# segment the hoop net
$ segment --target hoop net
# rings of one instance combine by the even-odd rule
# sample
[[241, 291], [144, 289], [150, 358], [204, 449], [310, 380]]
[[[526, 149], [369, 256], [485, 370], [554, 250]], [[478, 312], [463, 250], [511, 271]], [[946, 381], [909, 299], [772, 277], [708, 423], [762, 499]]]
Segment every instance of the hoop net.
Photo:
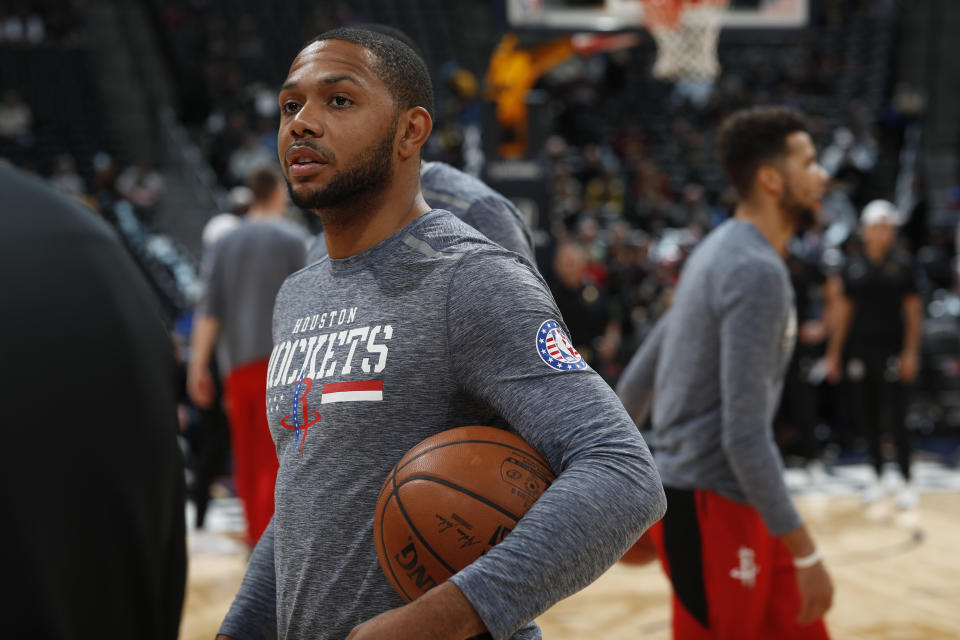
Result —
[[644, 7], [644, 18], [657, 44], [658, 54], [652, 71], [656, 78], [669, 81], [682, 80], [709, 81], [716, 78], [720, 71], [717, 55], [717, 46], [723, 15], [730, 0], [642, 0]]

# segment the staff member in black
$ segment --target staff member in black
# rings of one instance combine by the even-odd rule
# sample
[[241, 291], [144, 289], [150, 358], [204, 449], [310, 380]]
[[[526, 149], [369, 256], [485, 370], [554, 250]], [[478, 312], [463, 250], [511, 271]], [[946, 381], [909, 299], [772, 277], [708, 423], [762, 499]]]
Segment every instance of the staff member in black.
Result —
[[824, 356], [827, 334], [830, 296], [826, 273], [821, 264], [805, 255], [798, 241], [792, 245], [785, 260], [793, 289], [798, 327], [797, 342], [786, 374], [780, 405], [774, 421], [775, 427], [786, 432], [781, 434], [782, 452], [802, 459], [814, 481], [823, 474], [823, 466], [819, 459], [820, 449], [815, 433], [818, 418], [819, 400], [819, 384], [822, 380], [817, 378], [815, 366]]
[[881, 443], [883, 420], [889, 419], [897, 454], [897, 462], [906, 483], [897, 498], [897, 506], [904, 509], [916, 506], [917, 496], [912, 484], [910, 469], [911, 447], [905, 423], [905, 386], [914, 380], [918, 372], [922, 314], [913, 265], [910, 257], [894, 249], [899, 213], [892, 203], [875, 199], [865, 207], [861, 216], [862, 254], [849, 261], [842, 273], [843, 294], [837, 304], [836, 326], [829, 343], [826, 361], [829, 381], [835, 382], [840, 379], [842, 357], [850, 387], [854, 419], [866, 439], [877, 477], [864, 491], [863, 502], [873, 502], [884, 496], [880, 478], [884, 460]]

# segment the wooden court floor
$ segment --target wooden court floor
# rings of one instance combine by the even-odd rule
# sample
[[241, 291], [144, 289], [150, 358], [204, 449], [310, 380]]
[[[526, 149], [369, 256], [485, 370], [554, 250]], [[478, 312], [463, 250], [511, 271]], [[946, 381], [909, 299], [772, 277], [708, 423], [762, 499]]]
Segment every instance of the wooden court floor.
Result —
[[[825, 555], [836, 585], [836, 603], [826, 618], [832, 637], [838, 640], [960, 640], [960, 492], [923, 493], [917, 509], [902, 513], [886, 503], [865, 509], [856, 497], [806, 496], [796, 502]], [[539, 619], [546, 640], [632, 640], [636, 639], [665, 640], [669, 638], [669, 587], [658, 566], [632, 567], [617, 564], [585, 590], [555, 605]], [[212, 640], [244, 573], [246, 554], [234, 543], [215, 544], [209, 536], [204, 543], [192, 541], [187, 595], [180, 637], [184, 640]]]

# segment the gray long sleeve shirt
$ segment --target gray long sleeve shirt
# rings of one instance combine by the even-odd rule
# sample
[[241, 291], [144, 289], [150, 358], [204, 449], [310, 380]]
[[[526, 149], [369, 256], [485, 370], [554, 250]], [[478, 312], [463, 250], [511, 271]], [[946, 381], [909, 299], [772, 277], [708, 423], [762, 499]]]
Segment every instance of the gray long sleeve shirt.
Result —
[[272, 348], [271, 329], [271, 310], [276, 294], [286, 277], [306, 266], [307, 234], [293, 223], [282, 219], [246, 220], [207, 249], [204, 256], [203, 272], [204, 292], [197, 311], [220, 321], [218, 355], [221, 372], [225, 375], [235, 367], [268, 357]]
[[[491, 242], [446, 211], [431, 211], [371, 249], [340, 261], [326, 258], [288, 278], [277, 297], [274, 318], [274, 349], [268, 373], [267, 410], [279, 461], [275, 517], [254, 552], [243, 585], [220, 631], [238, 638], [344, 638], [355, 625], [403, 602], [380, 571], [373, 542], [374, 507], [383, 478], [408, 449], [428, 436], [459, 425], [484, 424], [515, 430], [549, 461], [558, 478], [499, 545], [451, 578], [476, 609], [494, 638], [538, 639], [539, 631], [530, 621], [557, 601], [592, 582], [665, 512], [665, 497], [649, 451], [615, 394], [573, 349], [547, 287], [530, 263]], [[301, 377], [305, 382], [295, 408], [294, 390]], [[299, 441], [292, 414], [296, 409], [300, 424]]]
[[[497, 244], [520, 255], [535, 265], [535, 255], [531, 231], [519, 209], [507, 198], [478, 179], [443, 162], [423, 162], [421, 170], [421, 183], [422, 195], [431, 208], [447, 210]], [[310, 247], [307, 258], [307, 264], [312, 264], [327, 254], [324, 237], [320, 233]]]
[[772, 423], [795, 340], [796, 328], [792, 289], [784, 262], [755, 225], [735, 218], [722, 224], [701, 243], [691, 256], [683, 272], [672, 305], [633, 358], [616, 388], [629, 413], [639, 420], [646, 416], [652, 400], [652, 445], [664, 485], [682, 489], [708, 489], [756, 508], [772, 534], [780, 535], [796, 528], [802, 523], [784, 484], [782, 461], [774, 442]]

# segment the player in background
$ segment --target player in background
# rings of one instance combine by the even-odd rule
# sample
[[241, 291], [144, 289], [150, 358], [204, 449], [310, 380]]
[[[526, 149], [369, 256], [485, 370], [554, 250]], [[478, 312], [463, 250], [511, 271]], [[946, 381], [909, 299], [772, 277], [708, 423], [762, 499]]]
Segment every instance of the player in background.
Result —
[[629, 364], [616, 390], [638, 425], [652, 408], [652, 445], [670, 506], [664, 520], [650, 531], [673, 587], [673, 629], [675, 638], [748, 640], [828, 637], [822, 617], [831, 605], [833, 588], [827, 570], [788, 493], [783, 478], [783, 464], [775, 444], [772, 421], [796, 335], [796, 320], [789, 277], [783, 259], [789, 239], [799, 230], [812, 225], [827, 180], [801, 113], [783, 107], [758, 107], [735, 113], [722, 124], [718, 139], [719, 161], [740, 198], [734, 216], [708, 235], [688, 259], [670, 307]]
[[267, 424], [264, 400], [268, 361], [272, 345], [270, 329], [273, 304], [278, 290], [286, 277], [305, 265], [307, 234], [284, 217], [287, 201], [283, 180], [272, 168], [262, 168], [252, 173], [248, 181], [253, 194], [253, 202], [244, 220], [206, 250], [203, 267], [203, 296], [198, 306], [192, 329], [187, 383], [190, 397], [198, 407], [209, 408], [216, 393], [209, 363], [219, 339], [218, 362], [221, 372], [226, 372], [224, 395], [231, 436], [234, 476], [237, 493], [244, 504], [248, 541], [255, 545], [273, 514], [273, 497], [277, 460]]
[[844, 360], [851, 395], [852, 411], [859, 433], [865, 434], [876, 477], [864, 490], [863, 499], [866, 504], [881, 499], [884, 491], [880, 481], [884, 460], [882, 441], [884, 422], [888, 420], [896, 449], [897, 462], [905, 483], [897, 497], [897, 506], [906, 509], [916, 506], [917, 495], [911, 480], [911, 445], [905, 419], [906, 408], [905, 387], [914, 381], [918, 373], [922, 318], [921, 304], [912, 258], [894, 248], [900, 216], [895, 206], [886, 200], [874, 200], [866, 205], [861, 215], [862, 254], [853, 258], [845, 265], [837, 287], [843, 294], [838, 305], [836, 329], [830, 340], [826, 360], [829, 380], [835, 382], [840, 379]]
[[[431, 207], [449, 211], [494, 242], [528, 259], [532, 264], [536, 264], [533, 242], [530, 229], [518, 208], [508, 199], [491, 188], [480, 180], [446, 163], [436, 161], [421, 163], [420, 180], [423, 197]], [[372, 31], [397, 39], [423, 58], [422, 53], [414, 41], [404, 32], [391, 26], [373, 23], [364, 23], [353, 27]], [[307, 263], [311, 265], [326, 254], [326, 244], [321, 233], [309, 248]]]
[[[281, 162], [296, 204], [322, 217], [328, 256], [288, 278], [278, 294], [274, 314], [274, 351], [267, 378], [267, 411], [280, 462], [274, 518], [253, 553], [244, 581], [220, 632], [236, 638], [392, 639], [469, 638], [486, 632], [495, 639], [541, 637], [532, 620], [557, 601], [595, 580], [666, 510], [663, 492], [648, 448], [613, 392], [572, 348], [546, 285], [530, 262], [497, 245], [446, 211], [430, 209], [420, 192], [420, 152], [432, 129], [432, 87], [424, 62], [401, 41], [366, 30], [340, 28], [312, 40], [295, 58], [279, 95], [281, 121], [278, 140]], [[373, 517], [380, 486], [396, 461], [423, 438], [458, 425], [485, 424], [515, 430], [549, 462], [558, 477], [503, 541], [471, 565], [408, 605], [394, 592], [379, 567], [373, 540]], [[545, 343], [560, 345], [553, 356]]]

